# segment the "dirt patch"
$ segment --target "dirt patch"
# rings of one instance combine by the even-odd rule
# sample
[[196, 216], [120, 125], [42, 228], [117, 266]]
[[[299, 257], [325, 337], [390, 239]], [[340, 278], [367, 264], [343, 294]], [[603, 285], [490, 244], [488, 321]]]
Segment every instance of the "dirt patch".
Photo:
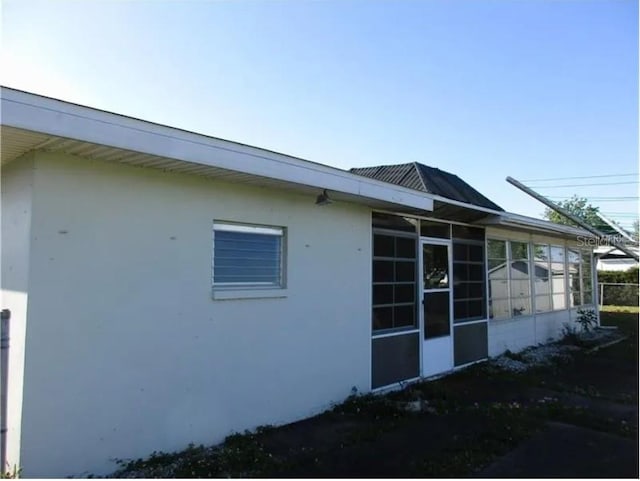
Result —
[[[414, 384], [403, 390], [383, 395], [354, 396], [332, 410], [310, 419], [277, 428], [263, 428], [256, 432], [233, 436], [218, 447], [192, 447], [180, 453], [158, 453], [147, 459], [126, 463], [116, 477], [464, 477], [493, 472], [481, 470], [521, 445], [526, 446], [529, 438], [535, 448], [523, 448], [526, 455], [514, 464], [520, 471], [513, 476], [534, 477], [544, 463], [551, 476], [581, 477], [586, 462], [598, 464], [602, 477], [614, 477], [637, 468], [637, 457], [630, 454], [629, 443], [637, 439], [638, 429], [638, 319], [617, 315], [606, 320], [621, 327], [614, 334], [628, 336], [623, 342], [595, 352], [584, 346], [561, 344], [541, 346], [462, 370], [438, 380]], [[569, 432], [563, 445], [552, 450], [536, 451], [536, 438], [548, 428], [550, 422], [559, 422], [595, 433], [594, 440], [603, 432], [610, 446], [622, 446], [614, 464], [603, 459], [603, 451], [594, 450], [585, 461], [580, 437]], [[588, 342], [609, 342], [611, 330]], [[405, 409], [415, 404], [429, 409]]]

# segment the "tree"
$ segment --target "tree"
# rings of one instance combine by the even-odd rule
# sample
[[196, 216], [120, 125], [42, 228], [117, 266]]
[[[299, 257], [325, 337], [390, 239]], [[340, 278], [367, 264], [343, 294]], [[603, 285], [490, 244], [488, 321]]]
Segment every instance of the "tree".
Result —
[[[599, 208], [587, 203], [587, 199], [575, 195], [570, 199], [557, 203], [561, 207], [584, 221], [591, 226], [606, 234], [615, 234], [615, 231], [598, 216]], [[544, 217], [548, 220], [555, 223], [572, 226], [578, 226], [574, 222], [554, 210], [547, 208], [544, 213]]]

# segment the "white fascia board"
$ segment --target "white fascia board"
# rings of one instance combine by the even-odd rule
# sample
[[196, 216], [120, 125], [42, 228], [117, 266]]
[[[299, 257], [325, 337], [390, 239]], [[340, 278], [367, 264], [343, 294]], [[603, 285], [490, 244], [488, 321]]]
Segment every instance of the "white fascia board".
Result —
[[455, 200], [451, 199], [435, 194], [431, 194], [432, 200], [452, 205], [482, 212], [489, 214], [499, 215], [503, 215], [505, 213], [502, 211], [496, 210], [485, 207], [479, 206], [469, 203]]
[[574, 236], [596, 237], [592, 233], [584, 229], [559, 224], [513, 213], [504, 212], [501, 213], [499, 223], [504, 225], [515, 224], [523, 226]]
[[2, 113], [1, 124], [21, 129], [159, 156], [299, 184], [345, 193], [428, 211], [433, 211], [433, 200], [430, 195], [395, 185], [370, 179], [335, 168], [265, 150], [103, 111], [8, 88], [1, 87]]
[[[608, 254], [622, 256], [627, 256], [629, 255], [621, 251], [613, 246], [609, 245], [603, 245], [595, 248], [594, 251], [597, 254], [604, 254], [602, 255]], [[639, 251], [638, 247], [626, 246], [629, 249], [634, 252], [638, 253]]]

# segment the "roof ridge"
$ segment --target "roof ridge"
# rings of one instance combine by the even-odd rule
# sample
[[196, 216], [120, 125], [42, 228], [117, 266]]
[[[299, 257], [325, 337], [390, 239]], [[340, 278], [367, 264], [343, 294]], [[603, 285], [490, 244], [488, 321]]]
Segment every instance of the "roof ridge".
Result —
[[429, 191], [427, 188], [422, 175], [422, 169], [418, 166], [422, 166], [424, 164], [418, 164], [420, 163], [414, 161], [412, 163], [414, 167], [417, 172], [419, 180], [423, 187], [425, 192], [429, 193]]

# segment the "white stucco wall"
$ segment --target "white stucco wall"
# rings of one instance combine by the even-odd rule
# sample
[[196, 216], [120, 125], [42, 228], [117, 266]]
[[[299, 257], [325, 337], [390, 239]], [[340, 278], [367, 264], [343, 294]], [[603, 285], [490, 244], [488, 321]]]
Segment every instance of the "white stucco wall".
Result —
[[577, 309], [541, 313], [503, 320], [490, 320], [488, 334], [490, 357], [498, 356], [507, 350], [517, 352], [533, 345], [541, 344], [560, 339], [565, 324], [569, 324], [575, 321]]
[[[110, 459], [146, 456], [153, 451], [182, 449], [189, 443], [216, 443], [230, 433], [269, 423], [278, 424], [309, 416], [346, 397], [354, 385], [360, 392], [370, 389], [370, 211], [351, 204], [314, 205], [315, 197], [145, 169], [97, 162], [76, 157], [39, 153], [35, 160], [36, 202], [33, 215], [32, 252], [22, 432], [22, 465], [26, 476], [60, 476], [90, 472], [101, 475], [116, 468]], [[285, 298], [213, 300], [211, 294], [212, 219], [287, 227], [287, 286]]]
[[23, 378], [25, 351], [24, 352], [29, 295], [29, 264], [33, 186], [33, 156], [27, 155], [13, 163], [3, 167], [1, 171], [1, 228], [2, 232], [0, 248], [1, 254], [1, 308], [11, 310], [10, 329], [7, 398], [7, 461], [10, 469], [20, 465], [20, 429], [22, 406]]

